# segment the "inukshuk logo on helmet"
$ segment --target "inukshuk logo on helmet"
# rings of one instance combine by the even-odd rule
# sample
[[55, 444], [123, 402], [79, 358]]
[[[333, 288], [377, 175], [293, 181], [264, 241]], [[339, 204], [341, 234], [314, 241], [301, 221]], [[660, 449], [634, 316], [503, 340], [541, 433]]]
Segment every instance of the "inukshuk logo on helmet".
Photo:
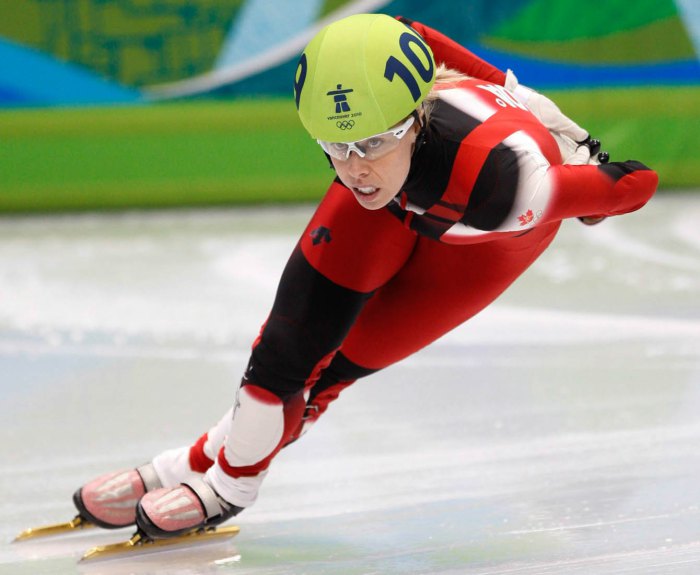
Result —
[[351, 130], [355, 124], [355, 121], [348, 118], [362, 115], [361, 113], [355, 112], [351, 114], [351, 107], [347, 95], [355, 91], [351, 88], [344, 88], [340, 83], [336, 85], [336, 89], [327, 92], [328, 96], [332, 97], [332, 102], [334, 106], [334, 114], [326, 118], [331, 121], [335, 120], [337, 127], [343, 130]]
[[337, 84], [337, 89], [327, 92], [327, 95], [333, 96], [333, 100], [335, 104], [335, 114], [342, 114], [350, 111], [350, 107], [347, 98], [346, 94], [353, 92], [353, 89], [343, 89], [341, 84]]

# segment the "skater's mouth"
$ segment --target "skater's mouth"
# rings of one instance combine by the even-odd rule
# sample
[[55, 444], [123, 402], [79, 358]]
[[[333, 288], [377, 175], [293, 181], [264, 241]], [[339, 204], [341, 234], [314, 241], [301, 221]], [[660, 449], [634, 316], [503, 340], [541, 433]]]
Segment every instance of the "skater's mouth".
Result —
[[366, 196], [371, 196], [377, 193], [380, 189], [373, 186], [364, 186], [362, 187], [353, 187], [353, 191], [359, 194]]

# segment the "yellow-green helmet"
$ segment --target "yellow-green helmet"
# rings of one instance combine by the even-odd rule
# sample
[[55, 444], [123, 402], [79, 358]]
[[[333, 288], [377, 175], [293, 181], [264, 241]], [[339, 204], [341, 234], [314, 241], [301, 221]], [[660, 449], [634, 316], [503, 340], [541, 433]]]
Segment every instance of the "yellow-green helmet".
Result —
[[358, 14], [337, 21], [323, 28], [308, 44], [298, 63], [294, 87], [296, 103], [300, 118], [307, 131], [316, 139], [332, 142], [347, 142], [360, 140], [387, 130], [412, 113], [429, 92], [435, 80], [435, 62], [429, 47], [416, 31], [395, 19], [383, 14]]

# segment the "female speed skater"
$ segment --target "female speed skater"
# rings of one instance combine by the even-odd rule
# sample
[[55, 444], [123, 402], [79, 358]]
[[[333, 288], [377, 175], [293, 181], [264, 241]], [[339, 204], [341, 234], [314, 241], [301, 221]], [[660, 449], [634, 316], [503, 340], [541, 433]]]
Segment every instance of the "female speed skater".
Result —
[[437, 32], [418, 23], [376, 14], [359, 14], [328, 25], [313, 38], [300, 57], [294, 81], [295, 100], [301, 122], [326, 155], [337, 175], [294, 249], [280, 279], [272, 309], [255, 343], [233, 407], [192, 445], [163, 452], [143, 466], [103, 475], [77, 489], [73, 499], [82, 517], [102, 527], [116, 528], [134, 524], [149, 538], [163, 538], [224, 522], [253, 504], [273, 458], [281, 448], [302, 436], [347, 386], [414, 353], [483, 310], [511, 285], [551, 244], [564, 218], [582, 218], [588, 223], [640, 209], [655, 193], [657, 174], [638, 161], [602, 163], [588, 133], [560, 112], [550, 99], [519, 84], [511, 71], [504, 73]]

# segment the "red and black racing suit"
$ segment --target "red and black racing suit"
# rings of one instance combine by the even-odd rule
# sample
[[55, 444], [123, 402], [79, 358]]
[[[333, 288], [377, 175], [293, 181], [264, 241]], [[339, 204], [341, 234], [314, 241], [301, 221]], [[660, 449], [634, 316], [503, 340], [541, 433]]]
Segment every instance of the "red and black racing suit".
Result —
[[[618, 215], [643, 207], [656, 190], [657, 175], [637, 161], [577, 166], [562, 165], [557, 144], [541, 123], [499, 86], [505, 75], [427, 27], [414, 24], [431, 46], [437, 59], [481, 78], [441, 87], [425, 133], [425, 141], [413, 155], [410, 172], [401, 192], [386, 208], [372, 212], [361, 207], [340, 180], [333, 181], [284, 268], [271, 312], [254, 346], [242, 386], [253, 385], [283, 401], [285, 421], [281, 441], [262, 461], [243, 467], [228, 464], [222, 448], [217, 461], [230, 477], [254, 475], [264, 470], [279, 449], [300, 435], [304, 422], [313, 422], [347, 385], [411, 355], [464, 322], [493, 302], [550, 245], [563, 219], [591, 215]], [[203, 452], [206, 435], [190, 450], [190, 464], [201, 472], [213, 463]]]

